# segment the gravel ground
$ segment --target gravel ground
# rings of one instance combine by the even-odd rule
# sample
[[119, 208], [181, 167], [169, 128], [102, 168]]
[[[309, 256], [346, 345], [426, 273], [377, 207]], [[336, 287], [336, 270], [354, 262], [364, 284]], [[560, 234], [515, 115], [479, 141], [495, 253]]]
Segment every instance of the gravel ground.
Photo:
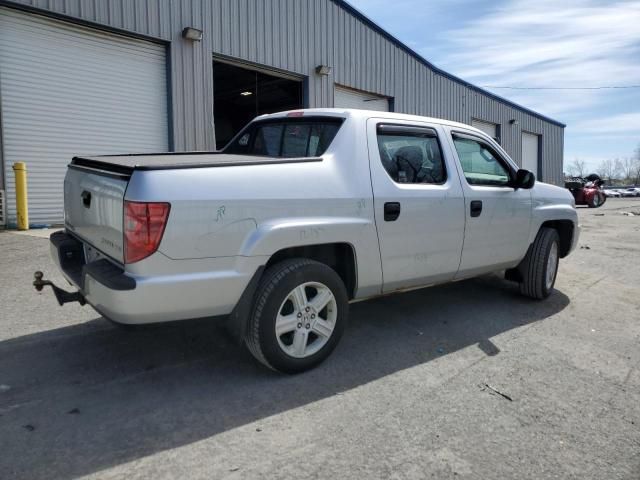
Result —
[[640, 479], [640, 199], [610, 199], [602, 209], [579, 209], [583, 230], [578, 249], [562, 262], [555, 293], [541, 304], [519, 297], [514, 286], [494, 275], [353, 305], [350, 325], [339, 347], [325, 364], [310, 373], [283, 377], [259, 367], [246, 352], [227, 338], [219, 325], [198, 321], [131, 332], [116, 328], [87, 307], [73, 306], [58, 307], [50, 291], [38, 296], [30, 286], [33, 270], [42, 269], [50, 279], [61, 281], [48, 257], [47, 239], [0, 232], [0, 478], [215, 478], [438, 478], [513, 478]]

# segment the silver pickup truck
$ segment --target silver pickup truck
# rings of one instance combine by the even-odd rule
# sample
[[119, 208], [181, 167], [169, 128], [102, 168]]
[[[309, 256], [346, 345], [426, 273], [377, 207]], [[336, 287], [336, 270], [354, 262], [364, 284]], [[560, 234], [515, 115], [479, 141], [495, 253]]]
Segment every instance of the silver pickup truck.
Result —
[[535, 181], [533, 173], [520, 169], [494, 140], [475, 128], [449, 121], [401, 114], [335, 109], [313, 109], [260, 116], [239, 133], [223, 151], [73, 158], [65, 179], [65, 230], [51, 235], [51, 253], [67, 280], [78, 289], [69, 293], [48, 282], [36, 271], [36, 289], [51, 285], [60, 304], [70, 301], [90, 304], [103, 316], [119, 324], [139, 324], [224, 316], [233, 332], [260, 362], [280, 372], [299, 372], [317, 365], [331, 353], [346, 327], [349, 302], [395, 292], [463, 279], [495, 271], [505, 271], [506, 278], [518, 282], [521, 293], [535, 299], [545, 299], [554, 287], [559, 258], [567, 256], [576, 245], [579, 229], [572, 196], [564, 189]]

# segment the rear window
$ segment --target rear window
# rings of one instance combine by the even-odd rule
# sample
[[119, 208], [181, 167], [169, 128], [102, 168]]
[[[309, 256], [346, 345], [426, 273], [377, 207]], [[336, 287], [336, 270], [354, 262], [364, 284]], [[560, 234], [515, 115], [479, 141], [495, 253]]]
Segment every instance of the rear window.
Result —
[[315, 157], [324, 154], [336, 135], [344, 119], [327, 117], [313, 118], [309, 117], [305, 118], [299, 117], [255, 122], [251, 124], [224, 149], [224, 153], [230, 154], [268, 156], [285, 158], [306, 157]]

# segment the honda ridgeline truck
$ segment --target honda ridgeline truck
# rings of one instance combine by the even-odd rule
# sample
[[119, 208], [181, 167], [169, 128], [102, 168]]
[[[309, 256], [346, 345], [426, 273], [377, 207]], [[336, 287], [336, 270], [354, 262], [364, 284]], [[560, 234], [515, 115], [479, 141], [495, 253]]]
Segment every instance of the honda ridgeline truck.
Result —
[[506, 278], [518, 282], [521, 293], [539, 301], [551, 294], [560, 260], [573, 250], [580, 234], [573, 199], [568, 190], [536, 181], [532, 172], [520, 169], [493, 138], [470, 126], [444, 120], [400, 114], [338, 109], [313, 109], [260, 116], [250, 123], [222, 151], [112, 156], [75, 157], [69, 165], [64, 184], [65, 229], [50, 236], [51, 253], [67, 280], [78, 289], [75, 293], [65, 292], [36, 274], [35, 287], [52, 286], [60, 304], [70, 301], [90, 304], [99, 314], [119, 324], [141, 324], [222, 316], [259, 362], [281, 372], [300, 372], [319, 364], [331, 353], [345, 330], [350, 302], [386, 294], [468, 278], [496, 271], [506, 271]]

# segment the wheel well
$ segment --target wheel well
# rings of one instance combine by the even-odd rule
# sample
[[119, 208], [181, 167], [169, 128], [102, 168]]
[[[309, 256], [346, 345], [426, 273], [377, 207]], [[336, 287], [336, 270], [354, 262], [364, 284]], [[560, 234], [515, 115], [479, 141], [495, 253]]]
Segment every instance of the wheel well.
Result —
[[541, 227], [546, 227], [553, 228], [557, 231], [560, 238], [560, 257], [563, 258], [568, 255], [572, 244], [574, 229], [574, 223], [570, 220], [556, 220], [544, 222]]
[[272, 255], [266, 265], [266, 268], [289, 258], [308, 258], [323, 263], [327, 265], [336, 271], [343, 281], [350, 299], [354, 298], [357, 282], [355, 252], [352, 245], [345, 243], [333, 243], [329, 244], [308, 245], [297, 247], [292, 247], [281, 250]]

